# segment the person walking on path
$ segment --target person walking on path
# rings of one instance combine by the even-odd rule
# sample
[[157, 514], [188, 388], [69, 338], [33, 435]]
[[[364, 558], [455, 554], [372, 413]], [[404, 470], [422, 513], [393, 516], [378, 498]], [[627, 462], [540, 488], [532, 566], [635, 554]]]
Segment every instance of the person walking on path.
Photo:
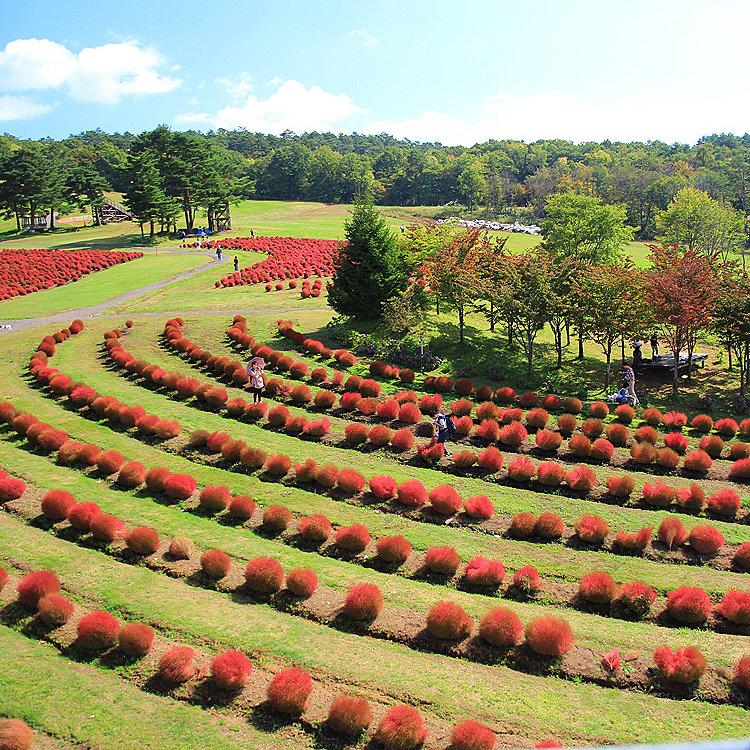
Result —
[[445, 444], [450, 435], [447, 416], [442, 411], [438, 411], [433, 424], [437, 442], [443, 444], [445, 457], [451, 457], [452, 455], [448, 450]]
[[250, 379], [249, 383], [251, 392], [253, 393], [253, 403], [258, 403], [262, 401], [262, 396], [265, 384], [263, 374], [263, 370], [266, 362], [260, 357], [255, 357], [248, 363], [246, 371]]
[[222, 260], [222, 250], [220, 244], [216, 249], [217, 260], [220, 261]]
[[635, 390], [635, 374], [633, 369], [627, 363], [623, 362], [621, 373], [623, 374], [625, 389], [626, 387], [628, 400], [630, 405], [634, 406], [639, 402]]
[[239, 261], [237, 256], [235, 256], [233, 261], [234, 265], [234, 271], [237, 272], [238, 272], [239, 268]]

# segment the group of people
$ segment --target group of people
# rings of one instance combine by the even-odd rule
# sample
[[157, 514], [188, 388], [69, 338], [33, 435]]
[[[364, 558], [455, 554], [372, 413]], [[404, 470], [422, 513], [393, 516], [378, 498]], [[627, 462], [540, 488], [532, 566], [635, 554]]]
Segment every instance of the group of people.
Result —
[[[643, 343], [640, 339], [636, 339], [633, 346], [633, 362], [635, 365], [639, 364], [643, 361], [642, 350]], [[653, 333], [650, 339], [650, 344], [652, 351], [652, 357], [651, 361], [655, 362], [661, 359], [658, 348], [658, 337]]]

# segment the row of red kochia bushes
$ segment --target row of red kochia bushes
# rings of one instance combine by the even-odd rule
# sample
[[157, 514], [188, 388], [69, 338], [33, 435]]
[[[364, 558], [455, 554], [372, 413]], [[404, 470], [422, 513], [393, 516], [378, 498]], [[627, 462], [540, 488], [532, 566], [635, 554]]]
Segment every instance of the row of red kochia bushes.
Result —
[[[170, 690], [206, 673], [213, 687], [228, 693], [237, 693], [250, 684], [253, 668], [252, 660], [240, 651], [230, 649], [214, 656], [206, 670], [197, 663], [195, 649], [179, 644], [168, 649], [160, 656], [155, 677]], [[140, 658], [151, 652], [156, 632], [148, 625], [136, 622], [122, 623], [104, 609], [85, 613], [76, 624], [76, 646], [92, 653], [103, 652], [116, 648], [128, 657]], [[52, 570], [38, 570], [24, 576], [17, 585], [18, 601], [27, 609], [36, 612], [39, 619], [46, 626], [54, 628], [64, 626], [73, 616], [74, 604], [61, 594], [61, 582]], [[315, 683], [308, 673], [297, 667], [289, 667], [273, 675], [266, 691], [267, 705], [275, 711], [297, 716], [307, 710]], [[404, 705], [397, 705], [390, 708], [381, 720], [375, 733], [375, 739], [388, 748], [416, 747], [428, 734], [418, 710]], [[333, 732], [350, 737], [358, 736], [369, 727], [373, 719], [371, 708], [367, 699], [348, 693], [339, 693], [329, 707], [326, 723]], [[454, 725], [451, 748], [493, 748], [496, 735], [477, 721], [467, 720]], [[246, 578], [248, 587], [268, 588], [278, 574], [273, 558], [256, 558], [247, 565]], [[26, 725], [7, 721], [0, 724], [0, 739], [4, 742], [14, 740], [6, 746], [17, 750], [30, 747], [32, 734]], [[307, 596], [305, 584], [313, 570], [297, 568], [286, 573], [287, 588], [297, 596]], [[0, 591], [8, 580], [8, 574], [0, 567]], [[347, 601], [358, 597], [350, 591]], [[216, 549], [203, 554], [202, 560]]]
[[[573, 647], [573, 634], [565, 619], [543, 615], [530, 621], [524, 629], [517, 615], [507, 608], [495, 607], [483, 617], [479, 627], [479, 636], [490, 645], [507, 648], [516, 646], [524, 633], [527, 646], [539, 655], [561, 657]], [[254, 593], [267, 596], [280, 590], [286, 581], [287, 588], [296, 596], [309, 597], [318, 589], [317, 577], [311, 569], [297, 568], [285, 575], [281, 566], [275, 558], [261, 557], [249, 561], [244, 573], [245, 587]], [[437, 639], [454, 641], [466, 639], [474, 630], [474, 623], [459, 604], [447, 601], [434, 605], [426, 617], [427, 631]], [[691, 683], [699, 679], [706, 671], [705, 658], [693, 646], [673, 652], [664, 645], [654, 653], [654, 659], [664, 677], [677, 682]], [[352, 584], [341, 611], [353, 620], [372, 621], [381, 612], [384, 602], [382, 593], [376, 585], [370, 583]], [[669, 593], [668, 612], [686, 622], [700, 622], [706, 595], [701, 589], [681, 588]], [[159, 547], [157, 531], [141, 527], [126, 534], [126, 543], [137, 555], [152, 555]], [[229, 574], [232, 558], [217, 549], [205, 551], [201, 557], [201, 568], [208, 577], [218, 580]], [[589, 600], [600, 603], [605, 601], [610, 587], [606, 574], [591, 573], [581, 581], [581, 590], [589, 592]], [[729, 592], [719, 608], [722, 614], [739, 612], [742, 624], [750, 623], [750, 609], [738, 592]], [[654, 592], [638, 582], [624, 587], [620, 595], [636, 609]], [[743, 657], [736, 666], [735, 673], [739, 685], [749, 687], [745, 678], [750, 677], [750, 657]], [[176, 537], [169, 549], [178, 557], [191, 557], [193, 552], [182, 537]], [[610, 671], [620, 670], [619, 652], [615, 651], [604, 655], [604, 662]]]

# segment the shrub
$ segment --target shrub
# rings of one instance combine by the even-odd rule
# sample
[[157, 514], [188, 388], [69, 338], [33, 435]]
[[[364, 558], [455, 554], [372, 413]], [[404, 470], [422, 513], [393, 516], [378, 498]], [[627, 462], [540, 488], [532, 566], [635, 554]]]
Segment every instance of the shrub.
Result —
[[376, 411], [377, 416], [381, 419], [390, 421], [397, 418], [400, 410], [400, 407], [398, 403], [395, 399], [390, 398], [378, 404]]
[[611, 575], [605, 572], [593, 572], [583, 576], [579, 583], [578, 593], [580, 597], [589, 602], [597, 604], [609, 604], [616, 598], [618, 591], [618, 587]]
[[73, 613], [74, 608], [72, 603], [66, 598], [58, 594], [49, 594], [39, 599], [37, 606], [38, 614], [43, 622], [48, 625], [58, 627], [64, 624], [69, 620]]
[[596, 476], [592, 470], [586, 466], [580, 465], [575, 467], [566, 474], [565, 480], [569, 487], [574, 491], [587, 492], [591, 490], [596, 484]]
[[37, 436], [37, 443], [40, 448], [47, 452], [53, 452], [59, 450], [69, 439], [67, 434], [63, 431], [52, 428], [44, 430]]
[[710, 415], [704, 414], [700, 414], [693, 418], [691, 424], [692, 428], [701, 433], [708, 433], [713, 429], [714, 421]]
[[479, 627], [479, 636], [492, 645], [499, 647], [508, 647], [516, 645], [520, 640], [523, 633], [523, 627], [519, 618], [512, 610], [502, 607], [497, 607], [488, 611], [481, 620]]
[[[498, 403], [505, 404], [513, 404], [516, 400], [516, 393], [512, 388], [508, 387], [502, 387], [496, 391], [495, 397]], [[479, 390], [478, 392], [477, 392], [479, 397]]]
[[418, 507], [426, 503], [429, 498], [428, 492], [422, 483], [419, 480], [414, 479], [407, 480], [398, 485], [397, 494], [397, 498], [400, 503], [408, 507]]
[[102, 451], [95, 459], [95, 464], [100, 472], [105, 475], [110, 475], [119, 471], [123, 464], [124, 460], [123, 456], [119, 452], [112, 450]]
[[354, 422], [349, 424], [345, 427], [345, 437], [346, 441], [354, 445], [360, 444], [367, 441], [369, 434], [369, 428], [363, 424]]
[[549, 413], [544, 409], [540, 407], [530, 410], [526, 415], [526, 423], [531, 427], [535, 427], [539, 429], [545, 428], [549, 421]]
[[750, 542], [745, 542], [740, 544], [733, 557], [733, 561], [734, 565], [743, 570], [750, 571]]
[[629, 440], [630, 434], [628, 429], [624, 424], [612, 423], [607, 428], [607, 439], [615, 446], [625, 446]]
[[629, 404], [622, 404], [615, 408], [615, 416], [620, 422], [626, 425], [630, 424], [635, 417], [635, 411]]
[[335, 698], [330, 707], [327, 719], [328, 726], [335, 732], [353, 737], [361, 734], [372, 723], [372, 714], [368, 701], [364, 698], [340, 694]]
[[227, 487], [222, 485], [216, 486], [208, 485], [201, 490], [199, 497], [199, 504], [201, 508], [211, 513], [217, 513], [226, 509], [231, 501], [231, 495], [230, 491]]
[[314, 571], [309, 568], [298, 567], [288, 571], [286, 577], [286, 585], [290, 592], [296, 596], [303, 597], [309, 597], [318, 589], [318, 581], [317, 576]]
[[662, 508], [668, 507], [676, 498], [676, 489], [665, 484], [661, 480], [657, 484], [645, 483], [643, 489], [643, 500], [649, 505]]
[[750, 654], [743, 654], [734, 667], [733, 671], [734, 681], [742, 688], [746, 690], [750, 690]]
[[575, 530], [578, 537], [583, 541], [590, 544], [601, 545], [609, 533], [609, 526], [605, 520], [598, 516], [587, 514], [582, 516], [575, 525]]
[[684, 453], [689, 444], [688, 440], [681, 432], [671, 432], [664, 436], [664, 443], [666, 447], [680, 454]]
[[730, 479], [737, 481], [738, 480], [745, 480], [750, 479], [750, 458], [742, 458], [735, 461], [735, 462], [730, 469], [729, 475]]
[[245, 467], [251, 469], [257, 469], [264, 465], [267, 459], [267, 455], [266, 451], [260, 448], [247, 446], [240, 454], [240, 463]]
[[158, 671], [159, 678], [164, 682], [170, 685], [178, 685], [188, 681], [194, 676], [196, 670], [194, 662], [195, 654], [194, 650], [188, 646], [176, 646], [164, 653], [159, 660]]
[[461, 497], [457, 491], [450, 485], [444, 484], [436, 487], [429, 492], [429, 500], [432, 508], [437, 512], [444, 515], [452, 515], [460, 510], [462, 503]]
[[139, 623], [127, 623], [120, 629], [118, 637], [119, 645], [120, 650], [128, 656], [135, 657], [140, 657], [146, 655], [151, 649], [154, 638], [154, 631], [150, 626]]
[[654, 426], [658, 426], [662, 421], [662, 414], [660, 410], [655, 408], [651, 408], [644, 410], [642, 415], [642, 419], [649, 425]]
[[604, 438], [598, 438], [592, 443], [590, 454], [590, 458], [595, 461], [606, 462], [610, 462], [615, 452], [614, 445], [608, 440]]
[[582, 434], [576, 434], [569, 439], [568, 448], [574, 455], [580, 458], [586, 458], [590, 455], [591, 449], [591, 442], [589, 438]]
[[361, 398], [357, 404], [357, 410], [362, 414], [368, 416], [375, 414], [377, 409], [378, 403], [377, 399], [373, 398]]
[[649, 443], [654, 446], [658, 440], [658, 433], [652, 426], [643, 426], [638, 428], [634, 434], [634, 439], [639, 442], [644, 442]]
[[171, 476], [171, 472], [166, 467], [153, 467], [148, 470], [145, 476], [145, 481], [147, 489], [152, 493], [160, 493], [165, 491], [165, 484], [167, 479]]
[[455, 401], [451, 404], [451, 414], [456, 417], [468, 416], [471, 414], [474, 407], [474, 403], [467, 399], [463, 398]]
[[402, 452], [410, 450], [414, 444], [414, 434], [405, 427], [394, 432], [391, 442], [392, 446], [397, 450]]
[[554, 411], [560, 409], [562, 404], [561, 399], [557, 396], [553, 394], [548, 394], [542, 398], [541, 402], [541, 406], [545, 409], [549, 411]]
[[535, 439], [537, 446], [544, 451], [556, 451], [562, 445], [562, 433], [543, 429], [537, 431]]
[[331, 532], [331, 523], [325, 515], [319, 514], [313, 514], [310, 516], [301, 518], [298, 523], [298, 532], [305, 540], [313, 542], [322, 542], [327, 540]]
[[217, 580], [224, 578], [229, 573], [231, 566], [231, 559], [229, 555], [218, 549], [209, 549], [202, 554], [200, 558], [200, 562], [203, 573], [210, 578]]
[[652, 587], [640, 581], [635, 581], [622, 585], [618, 599], [631, 613], [642, 618], [648, 614], [652, 605], [657, 597], [656, 593]]
[[267, 508], [264, 512], [261, 526], [263, 530], [269, 533], [280, 533], [288, 527], [292, 520], [291, 512], [284, 506], [278, 505], [274, 505]]
[[375, 619], [382, 609], [384, 602], [383, 596], [378, 586], [372, 583], [361, 583], [352, 585], [347, 593], [343, 607], [344, 613], [353, 619], [362, 621]]
[[408, 558], [412, 550], [412, 544], [401, 535], [391, 536], [381, 537], [376, 544], [377, 556], [385, 562], [401, 564]]
[[278, 561], [273, 558], [267, 557], [257, 557], [250, 560], [245, 571], [245, 581], [248, 588], [256, 593], [265, 594], [269, 594], [278, 591], [282, 586], [284, 582], [284, 573], [282, 568]]
[[564, 467], [556, 462], [547, 461], [540, 464], [537, 468], [537, 477], [538, 481], [546, 486], [558, 486], [565, 478], [566, 473]]
[[684, 544], [688, 536], [687, 530], [681, 520], [675, 516], [668, 516], [662, 520], [657, 533], [658, 539], [664, 544], [668, 546], [670, 550], [674, 547]]
[[168, 497], [179, 500], [183, 500], [188, 498], [197, 490], [197, 482], [192, 476], [185, 474], [172, 474], [164, 481], [164, 490]]
[[193, 542], [189, 537], [178, 535], [173, 538], [170, 544], [169, 553], [174, 559], [189, 559], [195, 552], [195, 546]]
[[366, 526], [362, 524], [356, 523], [348, 527], [340, 527], [336, 532], [335, 537], [337, 546], [350, 552], [358, 553], [364, 550], [370, 542], [370, 535]]
[[41, 509], [44, 516], [53, 521], [58, 521], [66, 519], [76, 504], [75, 498], [68, 492], [61, 490], [50, 490], [44, 496], [41, 502]]
[[565, 619], [549, 616], [542, 616], [534, 619], [528, 623], [525, 629], [526, 642], [533, 651], [541, 655], [558, 657], [563, 655], [571, 649], [573, 644], [573, 632]]
[[719, 436], [713, 435], [705, 435], [699, 442], [699, 449], [704, 451], [713, 459], [719, 458], [724, 448], [724, 442]]
[[489, 442], [494, 442], [498, 439], [500, 432], [500, 428], [497, 422], [491, 419], [488, 419], [481, 422], [475, 429], [475, 436]]
[[490, 560], [481, 555], [478, 555], [467, 563], [464, 575], [467, 582], [472, 585], [497, 587], [502, 582], [505, 576], [505, 566], [498, 560]]
[[543, 512], [537, 519], [535, 523], [534, 532], [536, 535], [544, 539], [559, 539], [563, 535], [565, 528], [563, 520], [558, 516], [550, 512]]
[[427, 629], [430, 634], [439, 639], [454, 640], [468, 636], [473, 627], [473, 622], [460, 605], [447, 601], [442, 601], [434, 605], [430, 610], [427, 616]]
[[325, 436], [330, 431], [331, 425], [330, 420], [324, 417], [322, 419], [309, 422], [303, 425], [302, 433], [311, 437], [319, 438]]
[[314, 478], [317, 484], [325, 488], [332, 488], [335, 484], [339, 474], [339, 470], [338, 467], [331, 463], [325, 463], [316, 467], [314, 471]]
[[83, 648], [93, 650], [103, 650], [117, 645], [120, 628], [119, 621], [107, 612], [103, 611], [94, 611], [83, 616], [77, 626], [78, 644]]
[[397, 493], [397, 484], [393, 477], [386, 475], [372, 476], [368, 482], [371, 493], [379, 499], [391, 499], [395, 497]]
[[245, 409], [245, 418], [251, 421], [256, 421], [265, 417], [267, 412], [267, 404], [264, 402], [260, 402], [256, 403], [249, 403]]
[[295, 385], [290, 392], [289, 396], [292, 402], [296, 404], [307, 404], [311, 402], [313, 398], [312, 392], [308, 386], [303, 384]]
[[502, 427], [499, 434], [499, 440], [504, 444], [514, 446], [518, 446], [526, 440], [528, 436], [528, 433], [525, 427], [519, 422], [512, 422]]
[[733, 461], [750, 458], [750, 444], [742, 442], [738, 442], [731, 445], [730, 450], [729, 458]]
[[685, 510], [701, 510], [705, 503], [705, 494], [702, 488], [694, 482], [690, 487], [679, 487], [677, 491], [677, 496], [676, 500], [678, 505]]
[[524, 456], [518, 456], [511, 461], [508, 466], [508, 476], [515, 481], [520, 482], [529, 482], [535, 475], [537, 470], [535, 465], [531, 462], [529, 458]]
[[273, 476], [282, 477], [288, 473], [291, 467], [291, 459], [285, 454], [274, 454], [267, 459], [265, 466], [267, 472]]
[[592, 418], [588, 418], [582, 423], [581, 428], [583, 434], [590, 438], [595, 438], [600, 436], [604, 430], [604, 425], [602, 419]]
[[422, 419], [422, 414], [419, 408], [413, 403], [408, 402], [401, 405], [398, 416], [398, 421], [410, 424], [416, 424]]
[[690, 531], [688, 537], [688, 542], [692, 548], [699, 554], [703, 555], [714, 554], [724, 545], [724, 538], [720, 531], [710, 525], [696, 525]]
[[160, 543], [160, 539], [157, 531], [151, 528], [145, 526], [141, 526], [135, 528], [128, 533], [125, 539], [127, 545], [130, 550], [139, 555], [149, 555], [153, 554], [158, 550]]
[[534, 533], [534, 529], [536, 522], [536, 516], [528, 512], [521, 512], [513, 515], [508, 532], [510, 536], [516, 539], [527, 539]]
[[463, 450], [454, 453], [452, 459], [454, 465], [458, 468], [469, 468], [478, 462], [478, 457], [475, 452], [467, 450]]
[[687, 684], [697, 681], [705, 674], [707, 667], [705, 658], [695, 646], [689, 646], [673, 651], [667, 646], [661, 646], [654, 653], [654, 660], [662, 675], [669, 680], [683, 684]]
[[582, 411], [583, 407], [582, 403], [579, 398], [573, 397], [566, 397], [562, 403], [562, 407], [565, 412], [572, 414], [578, 414]]
[[715, 423], [714, 427], [717, 432], [724, 437], [731, 438], [735, 436], [739, 429], [737, 422], [733, 419], [729, 418], [724, 418], [719, 420]]
[[653, 444], [647, 441], [641, 442], [636, 442], [631, 443], [630, 452], [631, 457], [637, 464], [646, 465], [653, 463], [655, 461], [657, 454], [657, 450]]
[[615, 541], [615, 545], [626, 550], [644, 550], [652, 538], [653, 532], [653, 526], [642, 527], [638, 532], [625, 532], [621, 531], [616, 534]]
[[399, 705], [390, 708], [381, 720], [375, 735], [375, 740], [381, 744], [387, 750], [412, 750], [420, 745], [427, 736], [428, 732], [418, 711], [413, 706]]
[[589, 413], [591, 417], [602, 420], [608, 416], [610, 412], [609, 407], [605, 402], [601, 401], [596, 401], [591, 404], [589, 408]]
[[419, 408], [422, 414], [434, 414], [442, 408], [442, 397], [438, 394], [433, 395], [426, 395], [421, 397], [419, 404]]
[[538, 406], [539, 402], [539, 397], [535, 393], [531, 392], [526, 392], [518, 398], [518, 403], [521, 408], [526, 409], [530, 409]]
[[740, 508], [741, 502], [739, 495], [732, 490], [725, 488], [715, 493], [708, 498], [707, 506], [710, 511], [723, 516], [731, 517], [736, 515]]
[[730, 621], [740, 625], [750, 625], [750, 593], [742, 592], [735, 589], [730, 589], [724, 596], [721, 602], [717, 607], [717, 612]]
[[129, 461], [123, 465], [118, 475], [117, 482], [120, 486], [130, 489], [133, 489], [141, 486], [145, 480], [146, 469], [144, 465], [136, 461]]
[[559, 431], [565, 434], [571, 434], [578, 428], [578, 421], [573, 414], [564, 413], [557, 418], [557, 425]]
[[499, 408], [491, 401], [487, 401], [480, 404], [477, 408], [477, 419], [481, 421], [490, 419], [497, 420], [499, 416], [500, 412]]
[[288, 408], [282, 404], [270, 409], [267, 416], [268, 422], [272, 427], [279, 428], [283, 427], [287, 422], [291, 416]]
[[340, 471], [337, 478], [337, 489], [350, 495], [354, 495], [362, 491], [366, 483], [364, 476], [358, 472], [352, 469], [345, 468]]
[[30, 750], [34, 739], [34, 733], [21, 719], [0, 719], [0, 747], [4, 750]]
[[101, 542], [108, 543], [115, 541], [125, 530], [125, 523], [120, 519], [112, 515], [100, 513], [94, 516], [90, 521], [89, 528], [95, 539]]
[[491, 518], [494, 514], [494, 507], [490, 499], [485, 495], [478, 495], [469, 498], [464, 501], [464, 509], [468, 516], [476, 519], [485, 520]]
[[0, 502], [4, 502], [20, 498], [26, 490], [26, 486], [23, 481], [15, 477], [9, 476], [0, 477]]
[[513, 586], [522, 593], [528, 596], [532, 595], [541, 589], [541, 582], [539, 574], [537, 570], [531, 566], [524, 566], [516, 571], [513, 577]]
[[702, 588], [683, 586], [668, 593], [666, 608], [668, 614], [676, 620], [692, 624], [705, 622], [711, 613], [712, 605], [711, 599]]
[[493, 446], [489, 446], [478, 453], [477, 461], [478, 466], [489, 471], [494, 473], [499, 471], [503, 465], [503, 456], [499, 449]]
[[446, 546], [431, 546], [427, 551], [425, 555], [424, 562], [429, 571], [439, 575], [450, 576], [454, 575], [461, 563], [461, 559], [454, 547]]
[[256, 503], [251, 497], [243, 495], [234, 495], [231, 500], [228, 507], [228, 512], [231, 517], [237, 520], [246, 521], [252, 518], [256, 507]]
[[680, 430], [687, 425], [688, 418], [687, 415], [681, 412], [671, 411], [663, 415], [662, 420], [665, 427], [669, 430]]
[[234, 691], [242, 689], [248, 683], [252, 669], [252, 665], [249, 659], [239, 651], [228, 650], [213, 658], [210, 666], [213, 682], [220, 689]]

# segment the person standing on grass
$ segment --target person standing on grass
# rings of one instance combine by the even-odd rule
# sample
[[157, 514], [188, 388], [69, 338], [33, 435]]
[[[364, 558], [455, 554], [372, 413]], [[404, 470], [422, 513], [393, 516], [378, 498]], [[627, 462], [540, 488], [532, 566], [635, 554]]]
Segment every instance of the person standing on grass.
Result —
[[250, 389], [253, 394], [253, 403], [258, 403], [262, 401], [262, 395], [265, 383], [264, 382], [263, 371], [259, 359], [255, 358], [248, 366], [248, 374], [250, 378]]
[[652, 351], [652, 359], [655, 360], [657, 359], [659, 354], [658, 345], [658, 339], [656, 333], [653, 333], [650, 339], [650, 344]]
[[238, 272], [239, 268], [239, 263], [238, 258], [239, 257], [235, 256], [233, 261], [234, 265], [234, 271], [237, 272]]
[[438, 411], [433, 424], [437, 442], [443, 444], [445, 457], [451, 457], [452, 455], [448, 450], [445, 444], [450, 435], [448, 423], [448, 419], [442, 411]]
[[623, 362], [622, 368], [620, 372], [623, 374], [624, 386], [626, 388], [628, 401], [631, 406], [634, 406], [639, 402], [635, 390], [635, 374], [633, 369], [627, 363]]

